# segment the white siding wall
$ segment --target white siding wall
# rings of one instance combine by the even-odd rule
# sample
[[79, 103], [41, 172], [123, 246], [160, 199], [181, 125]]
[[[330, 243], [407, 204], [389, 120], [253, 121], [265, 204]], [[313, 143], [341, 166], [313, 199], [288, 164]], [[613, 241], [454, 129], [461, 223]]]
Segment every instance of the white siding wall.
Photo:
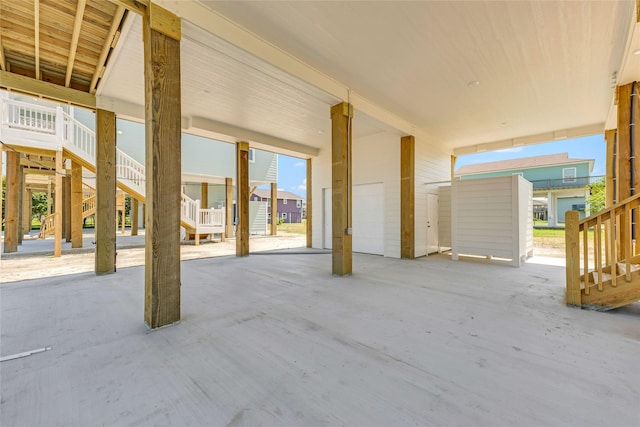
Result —
[[441, 248], [452, 248], [451, 237], [451, 186], [441, 186], [439, 189], [439, 216], [438, 214], [439, 222], [439, 240]]
[[450, 179], [451, 153], [443, 147], [436, 146], [436, 143], [424, 141], [416, 138], [416, 144], [415, 155], [416, 159], [415, 172], [415, 253], [416, 257], [427, 255], [427, 193], [438, 194], [438, 185], [428, 184]]
[[[385, 217], [384, 242], [384, 256], [395, 257], [400, 257], [400, 137], [389, 133], [382, 133], [358, 139], [353, 141], [352, 158], [353, 169], [352, 173], [353, 185], [377, 183], [383, 183], [384, 189], [384, 213]], [[314, 248], [323, 248], [324, 205], [323, 196], [323, 189], [331, 187], [331, 153], [329, 149], [321, 151], [318, 157], [313, 159], [313, 229], [312, 244]]]

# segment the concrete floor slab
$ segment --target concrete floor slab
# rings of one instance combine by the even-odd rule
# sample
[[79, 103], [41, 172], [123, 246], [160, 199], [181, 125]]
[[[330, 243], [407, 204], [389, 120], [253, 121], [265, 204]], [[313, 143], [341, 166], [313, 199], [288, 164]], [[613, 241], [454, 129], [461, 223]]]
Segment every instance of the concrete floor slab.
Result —
[[267, 425], [282, 426], [351, 425], [355, 426], [454, 425], [494, 426], [589, 425], [637, 426], [640, 422], [640, 372], [637, 368], [640, 348], [640, 304], [604, 313], [569, 308], [564, 305], [564, 267], [528, 264], [519, 269], [477, 262], [454, 262], [444, 255], [410, 261], [355, 254], [353, 277], [332, 277], [330, 254], [297, 254], [202, 259], [182, 262], [182, 322], [150, 333], [143, 324], [144, 267], [124, 268], [107, 277], [87, 273], [1, 284], [1, 356], [51, 346], [49, 351], [1, 363], [1, 424], [21, 426], [50, 425], [71, 426], [102, 425]]

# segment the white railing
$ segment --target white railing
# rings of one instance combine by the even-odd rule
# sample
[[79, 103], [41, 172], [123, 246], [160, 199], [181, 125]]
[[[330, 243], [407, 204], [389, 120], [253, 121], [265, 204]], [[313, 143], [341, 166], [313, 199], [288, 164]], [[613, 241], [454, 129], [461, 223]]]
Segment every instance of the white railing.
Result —
[[64, 146], [93, 164], [95, 164], [96, 152], [96, 143], [95, 132], [84, 125], [66, 113], [65, 114], [59, 106], [58, 113], [62, 120], [60, 133], [58, 136]]
[[145, 166], [138, 162], [134, 159], [117, 148], [116, 155], [116, 175], [120, 181], [125, 181], [129, 187], [137, 191], [140, 195], [145, 195]]
[[225, 222], [225, 209], [216, 209], [212, 208], [210, 209], [200, 209], [199, 214], [198, 231], [202, 230], [204, 232], [211, 233], [224, 232]]
[[181, 196], [182, 196], [181, 207], [181, 220], [191, 227], [195, 229], [196, 228], [198, 216], [197, 215], [200, 209], [200, 201], [198, 200], [194, 201], [194, 200], [190, 198], [183, 192]]
[[56, 132], [56, 118], [57, 112], [55, 108], [50, 108], [26, 103], [18, 101], [6, 99], [2, 101], [3, 107], [3, 125], [10, 128], [28, 130], [34, 132], [54, 135]]

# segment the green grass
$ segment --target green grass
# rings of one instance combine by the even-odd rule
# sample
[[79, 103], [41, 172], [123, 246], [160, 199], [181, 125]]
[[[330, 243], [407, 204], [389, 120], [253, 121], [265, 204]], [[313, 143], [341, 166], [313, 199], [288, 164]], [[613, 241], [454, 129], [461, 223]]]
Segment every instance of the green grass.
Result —
[[533, 233], [534, 238], [564, 238], [565, 234], [565, 230], [563, 229], [546, 229], [534, 228]]
[[304, 219], [302, 223], [284, 223], [277, 226], [278, 232], [286, 233], [301, 234], [306, 234], [306, 222]]

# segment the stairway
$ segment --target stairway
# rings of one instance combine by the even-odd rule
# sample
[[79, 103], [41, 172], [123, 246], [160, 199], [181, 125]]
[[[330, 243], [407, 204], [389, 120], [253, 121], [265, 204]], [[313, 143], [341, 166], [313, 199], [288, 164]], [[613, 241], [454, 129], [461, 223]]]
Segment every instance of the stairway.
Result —
[[[96, 143], [95, 132], [87, 127], [65, 112], [61, 107], [51, 108], [8, 99], [1, 99], [3, 141], [10, 144], [12, 140], [20, 141], [19, 145], [24, 145], [27, 141], [30, 146], [54, 151], [62, 147], [64, 156], [80, 164], [89, 171], [95, 174]], [[225, 234], [225, 209], [202, 209], [199, 201], [190, 198], [182, 191], [181, 224], [189, 233], [198, 235], [220, 233]], [[116, 186], [142, 203], [145, 203], [145, 166], [116, 148]], [[83, 192], [86, 191], [83, 201], [83, 219], [95, 212], [96, 206], [95, 189], [83, 182]], [[54, 233], [53, 223], [56, 213], [43, 218], [41, 237]]]
[[[567, 297], [567, 304], [596, 310], [605, 311], [640, 301], [640, 236], [634, 240], [632, 217], [640, 213], [640, 194], [632, 197], [580, 221], [577, 212], [567, 212], [565, 218]], [[579, 274], [581, 267], [583, 274]], [[635, 232], [640, 233], [639, 229]]]

